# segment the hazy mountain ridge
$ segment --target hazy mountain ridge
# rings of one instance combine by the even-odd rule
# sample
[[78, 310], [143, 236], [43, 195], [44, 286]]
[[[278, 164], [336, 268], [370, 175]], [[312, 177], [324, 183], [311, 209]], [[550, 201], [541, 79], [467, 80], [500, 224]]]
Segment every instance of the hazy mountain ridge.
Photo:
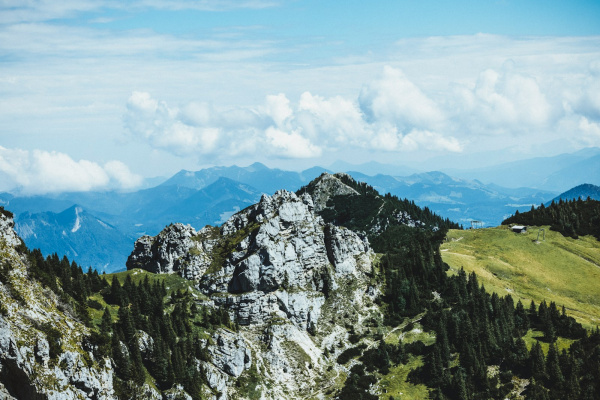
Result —
[[350, 173], [355, 179], [366, 182], [382, 193], [388, 192], [401, 198], [407, 198], [415, 201], [419, 206], [428, 208], [440, 215], [467, 226], [471, 220], [480, 220], [487, 226], [495, 226], [500, 224], [502, 220], [513, 213], [517, 209], [524, 211], [553, 197], [556, 193], [529, 188], [509, 189], [494, 185], [487, 185], [477, 181], [451, 177], [439, 171], [415, 174], [407, 177], [394, 177], [382, 175], [370, 176], [357, 173]]
[[45, 212], [33, 214], [29, 213], [21, 214], [15, 228], [20, 237], [27, 243], [29, 247], [42, 249], [44, 254], [59, 253], [61, 257], [64, 255], [85, 267], [92, 266], [101, 271], [112, 271], [120, 269], [126, 260], [126, 255], [130, 250], [133, 237], [127, 236], [110, 224], [89, 213], [80, 206], [75, 205], [59, 213]]
[[455, 168], [448, 168], [447, 172], [452, 175], [472, 179], [476, 179], [483, 182], [492, 183], [509, 188], [528, 187], [557, 192], [563, 192], [576, 185], [587, 183], [600, 185], [600, 148], [587, 148], [574, 153], [565, 153], [550, 157], [540, 157], [510, 162], [493, 166], [468, 170], [463, 170]]
[[[600, 186], [589, 184], [582, 184], [571, 189], [555, 197], [552, 201], [557, 202], [562, 199], [563, 200], [575, 200], [579, 199], [586, 200], [588, 197], [594, 200], [600, 200]], [[548, 206], [552, 202], [549, 202], [544, 205]]]
[[[213, 167], [194, 172], [183, 170], [155, 187], [132, 192], [95, 192], [65, 193], [43, 196], [21, 197], [6, 193], [0, 194], [0, 203], [15, 211], [18, 228], [22, 213], [62, 212], [76, 204], [84, 208], [87, 213], [117, 229], [129, 245], [133, 246], [133, 238], [146, 234], [156, 234], [165, 226], [174, 222], [189, 223], [198, 230], [207, 224], [220, 224], [236, 212], [257, 201], [261, 193], [274, 193], [275, 189], [296, 190], [327, 170], [321, 167], [315, 167], [299, 172], [270, 169], [259, 162], [246, 167]], [[556, 196], [556, 192], [527, 188], [506, 188], [493, 184], [485, 184], [477, 180], [453, 177], [438, 171], [412, 174], [408, 176], [370, 175], [349, 170], [349, 174], [358, 180], [366, 182], [382, 193], [390, 193], [399, 197], [414, 200], [417, 205], [428, 208], [442, 216], [468, 226], [471, 220], [483, 221], [484, 226], [495, 226], [517, 210], [526, 211], [532, 206], [547, 202]], [[45, 240], [59, 245], [46, 246], [42, 242], [29, 242], [32, 235], [25, 238], [31, 246], [40, 246], [46, 255], [55, 250], [67, 254], [84, 254], [90, 248], [73, 243], [60, 245], [62, 229], [44, 229], [47, 235], [54, 231], [54, 237]], [[574, 154], [557, 156], [559, 168], [594, 158], [597, 152], [591, 150]], [[340, 166], [355, 167], [364, 171], [372, 171], [378, 168], [392, 173], [404, 170], [398, 167], [375, 163], [355, 165], [336, 163]], [[104, 258], [91, 256], [84, 260], [96, 268], [113, 263]], [[523, 165], [538, 165], [541, 160], [529, 160], [511, 164], [513, 169], [531, 171]], [[534, 171], [557, 172], [553, 170], [530, 168]], [[126, 257], [126, 253], [121, 255], [121, 261]], [[554, 165], [548, 159], [543, 162]]]

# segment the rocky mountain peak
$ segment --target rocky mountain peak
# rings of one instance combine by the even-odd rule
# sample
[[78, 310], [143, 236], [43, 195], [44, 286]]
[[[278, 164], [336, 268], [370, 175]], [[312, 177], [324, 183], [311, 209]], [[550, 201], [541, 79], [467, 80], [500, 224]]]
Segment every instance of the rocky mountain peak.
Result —
[[334, 196], [343, 195], [358, 195], [359, 193], [353, 188], [343, 182], [342, 179], [353, 180], [348, 174], [344, 173], [328, 174], [330, 173], [323, 173], [306, 187], [305, 193], [309, 193], [313, 201], [315, 212], [319, 212], [326, 208], [328, 200]]
[[[326, 203], [326, 196], [357, 193], [333, 175], [323, 175], [315, 184], [317, 197], [307, 192], [298, 194], [284, 190], [277, 191], [271, 196], [263, 195], [259, 202], [233, 215], [220, 228], [208, 226], [197, 232], [192, 227], [176, 224], [167, 227], [155, 237], [145, 236], [138, 240], [127, 264], [128, 268], [142, 268], [159, 273], [175, 273], [195, 281], [196, 288], [209, 298], [208, 304], [226, 309], [232, 320], [242, 328], [238, 336], [221, 332], [214, 338], [219, 347], [209, 347], [214, 362], [206, 367], [211, 387], [220, 391], [247, 368], [260, 367], [276, 388], [298, 393], [308, 389], [325, 364], [323, 349], [334, 343], [347, 342], [346, 333], [335, 325], [333, 316], [344, 313], [358, 323], [373, 312], [373, 302], [380, 290], [371, 284], [372, 253], [367, 239], [348, 229], [324, 222], [315, 210], [315, 198]], [[307, 364], [297, 362], [299, 352], [307, 356]], [[251, 345], [264, 342], [264, 347]]]

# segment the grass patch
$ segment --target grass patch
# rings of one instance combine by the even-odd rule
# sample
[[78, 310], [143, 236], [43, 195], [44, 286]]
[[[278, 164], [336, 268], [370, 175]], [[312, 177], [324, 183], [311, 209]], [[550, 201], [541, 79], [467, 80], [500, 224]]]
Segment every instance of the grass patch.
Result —
[[[530, 329], [527, 333], [523, 338], [526, 344], [529, 352], [536, 341], [539, 342], [545, 355], [548, 353], [549, 348], [550, 344], [542, 340], [544, 336], [543, 332]], [[556, 341], [557, 347], [560, 353], [563, 349], [567, 350], [575, 340], [564, 338], [559, 336]]]
[[415, 385], [407, 381], [407, 379], [409, 372], [424, 365], [421, 355], [417, 357], [410, 355], [409, 360], [406, 364], [400, 364], [390, 368], [390, 372], [380, 380], [380, 386], [382, 390], [381, 399], [387, 399], [391, 396], [397, 399], [429, 399], [429, 389], [423, 384]]
[[468, 274], [474, 271], [487, 290], [495, 292], [503, 296], [510, 293], [516, 301], [520, 299], [527, 306], [532, 299], [538, 304], [543, 300], [556, 302], [559, 307], [563, 305], [567, 308], [567, 312], [587, 328], [591, 328], [600, 324], [600, 292], [597, 287], [600, 282], [600, 242], [590, 236], [575, 239], [563, 237], [559, 232], [551, 231], [545, 226], [546, 240], [537, 242], [538, 228], [531, 226], [527, 234], [516, 234], [503, 225], [499, 227], [473, 230], [451, 230], [448, 234], [448, 241], [442, 244], [441, 253], [443, 260], [451, 266], [450, 274], [455, 274], [462, 266]]

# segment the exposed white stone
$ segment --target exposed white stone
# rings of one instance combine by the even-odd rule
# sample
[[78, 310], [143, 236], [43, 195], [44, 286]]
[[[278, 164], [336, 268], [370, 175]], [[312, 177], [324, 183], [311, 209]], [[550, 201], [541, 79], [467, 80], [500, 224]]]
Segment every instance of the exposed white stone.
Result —
[[[0, 368], [5, 369], [2, 375], [9, 378], [0, 389], [0, 398], [9, 398], [11, 391], [19, 398], [44, 398], [54, 400], [93, 398], [99, 400], [117, 399], [113, 388], [113, 371], [110, 360], [92, 361], [83, 359], [83, 354], [88, 354], [82, 347], [82, 340], [89, 332], [86, 327], [73, 319], [70, 315], [59, 310], [57, 296], [50, 291], [42, 288], [39, 283], [29, 278], [27, 268], [15, 247], [22, 243], [13, 229], [14, 223], [5, 215], [0, 213], [0, 246], [3, 250], [0, 262], [10, 264], [9, 282], [0, 282], [0, 302], [3, 306], [3, 314], [0, 318]], [[62, 349], [54, 363], [50, 364], [49, 346], [43, 326], [47, 322], [60, 332]], [[13, 298], [15, 291], [18, 292], [19, 300]], [[8, 291], [6, 285], [11, 285]]]
[[207, 347], [213, 364], [222, 371], [234, 377], [239, 377], [243, 371], [251, 366], [252, 360], [251, 351], [246, 345], [242, 337], [224, 329], [219, 329], [213, 336], [214, 344]]

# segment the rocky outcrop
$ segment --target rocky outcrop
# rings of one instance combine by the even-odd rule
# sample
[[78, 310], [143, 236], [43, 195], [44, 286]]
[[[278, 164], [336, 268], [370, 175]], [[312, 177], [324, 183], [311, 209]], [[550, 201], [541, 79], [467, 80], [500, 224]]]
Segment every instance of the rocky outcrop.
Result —
[[[243, 325], [262, 324], [274, 317], [287, 318], [302, 329], [307, 329], [311, 323], [316, 324], [328, 291], [335, 289], [339, 277], [362, 277], [371, 270], [369, 245], [367, 241], [348, 229], [327, 224], [316, 214], [312, 197], [307, 194], [300, 196], [288, 191], [278, 191], [272, 196], [263, 195], [260, 202], [231, 217], [220, 229], [208, 227], [197, 233], [192, 227], [175, 224], [168, 227], [155, 237], [144, 236], [136, 242], [135, 249], [128, 261], [128, 268], [140, 267], [158, 273], [178, 273], [185, 278], [198, 280], [198, 288], [213, 298], [215, 304], [228, 307], [236, 322]], [[335, 177], [332, 182], [341, 182]]]
[[218, 229], [213, 227], [207, 227], [198, 232], [191, 226], [177, 223], [167, 227], [155, 237], [143, 236], [135, 242], [134, 249], [126, 263], [127, 269], [142, 268], [155, 273], [178, 273], [186, 279], [196, 279], [202, 276], [209, 267], [212, 260], [210, 255], [212, 248], [216, 242], [215, 234], [218, 235]]
[[0, 211], [0, 242], [3, 242], [7, 247], [13, 248], [23, 243], [17, 234], [14, 229], [15, 224], [13, 218], [12, 214], [8, 212], [2, 208]]
[[231, 376], [236, 378], [240, 376], [244, 370], [249, 368], [252, 364], [252, 356], [250, 350], [240, 335], [220, 328], [213, 336], [213, 344], [208, 346], [208, 351], [211, 357], [211, 361], [219, 370], [223, 371]]
[[[175, 273], [194, 280], [197, 288], [210, 298], [210, 305], [227, 309], [231, 318], [240, 328], [237, 332], [219, 328], [207, 343], [210, 361], [199, 361], [215, 399], [237, 398], [245, 390], [261, 391], [264, 399], [294, 398], [305, 392], [314, 393], [316, 383], [337, 376], [340, 372], [326, 367], [333, 365], [323, 351], [342, 351], [348, 343], [346, 328], [340, 328], [339, 315], [347, 315], [346, 323], [359, 323], [378, 308], [372, 304], [380, 291], [370, 285], [372, 253], [366, 238], [345, 228], [326, 223], [316, 214], [315, 197], [320, 208], [331, 194], [357, 194], [335, 177], [324, 176], [317, 196], [280, 191], [271, 196], [263, 195], [258, 203], [234, 215], [219, 228], [206, 227], [199, 232], [179, 224], [171, 225], [155, 237], [144, 237], [138, 240], [128, 262], [128, 268], [141, 268], [160, 273]], [[253, 381], [255, 374], [260, 374], [260, 380]]]
[[[95, 360], [92, 353], [84, 349], [83, 342], [89, 332], [86, 327], [74, 319], [70, 314], [60, 311], [58, 298], [54, 293], [41, 287], [36, 281], [29, 279], [27, 267], [22, 256], [15, 248], [22, 243], [13, 230], [14, 223], [10, 217], [4, 213], [0, 213], [0, 262], [4, 268], [0, 281], [0, 395], [22, 399], [65, 399], [90, 398], [100, 400], [116, 399], [112, 384], [113, 370], [109, 359]], [[59, 335], [60, 352], [51, 356], [48, 341], [50, 329]]]
[[351, 177], [348, 174], [340, 173], [333, 175], [325, 173], [311, 183], [311, 196], [314, 204], [315, 212], [319, 212], [327, 207], [327, 201], [332, 197], [340, 195], [358, 195], [359, 193], [354, 189], [342, 182], [339, 178], [343, 176]]

